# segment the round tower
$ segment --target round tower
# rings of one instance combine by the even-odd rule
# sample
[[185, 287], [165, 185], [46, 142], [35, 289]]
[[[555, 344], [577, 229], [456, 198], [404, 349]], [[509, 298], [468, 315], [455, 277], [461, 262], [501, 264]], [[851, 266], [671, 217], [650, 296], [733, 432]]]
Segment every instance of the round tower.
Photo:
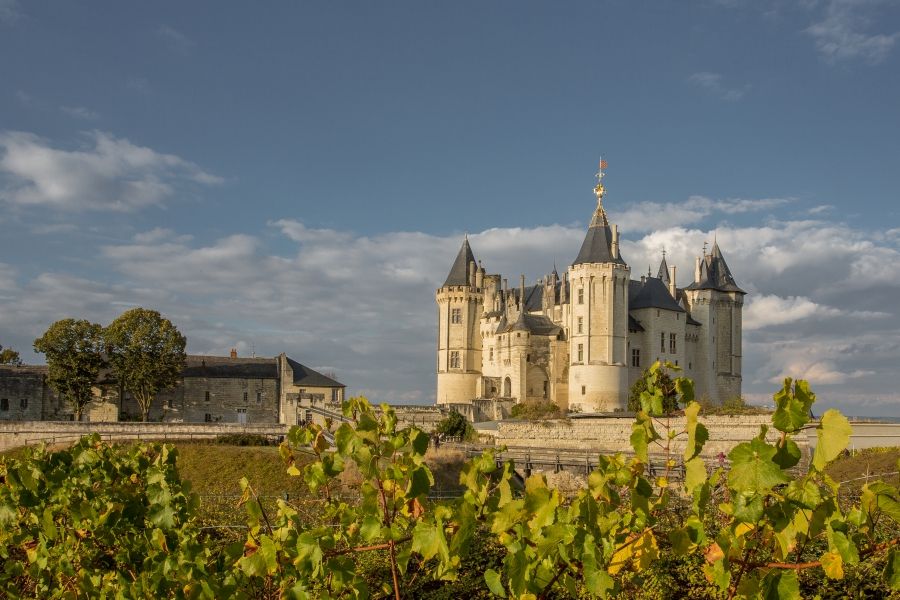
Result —
[[479, 394], [479, 384], [481, 380], [481, 336], [479, 324], [483, 310], [483, 271], [479, 269], [466, 237], [445, 282], [436, 292], [436, 300], [438, 307], [437, 372], [437, 404], [471, 403]]
[[568, 270], [571, 297], [568, 322], [569, 356], [569, 410], [580, 410], [584, 412], [608, 412], [626, 409], [628, 392], [627, 343], [628, 321], [628, 293], [630, 269], [620, 255], [617, 228], [609, 224], [602, 202], [605, 191], [602, 181], [606, 161], [601, 161], [594, 192], [597, 198], [597, 206], [578, 256]]

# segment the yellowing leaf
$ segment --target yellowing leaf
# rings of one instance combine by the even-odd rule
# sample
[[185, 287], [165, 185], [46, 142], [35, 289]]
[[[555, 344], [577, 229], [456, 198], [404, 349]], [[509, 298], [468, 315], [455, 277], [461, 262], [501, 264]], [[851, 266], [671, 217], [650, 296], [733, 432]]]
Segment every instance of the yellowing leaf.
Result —
[[830, 408], [822, 417], [816, 430], [817, 436], [817, 443], [813, 459], [813, 465], [818, 471], [823, 471], [826, 465], [835, 459], [847, 447], [852, 430], [848, 420], [838, 411]]
[[821, 556], [821, 563], [826, 576], [831, 579], [842, 579], [844, 575], [843, 566], [843, 560], [839, 553], [832, 552], [827, 552]]

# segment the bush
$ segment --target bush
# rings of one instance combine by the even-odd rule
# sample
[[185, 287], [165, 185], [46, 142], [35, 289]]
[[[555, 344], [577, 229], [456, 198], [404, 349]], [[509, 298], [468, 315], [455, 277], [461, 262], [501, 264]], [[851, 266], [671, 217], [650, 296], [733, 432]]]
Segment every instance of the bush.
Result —
[[449, 415], [438, 423], [435, 427], [434, 432], [444, 437], [458, 437], [461, 439], [468, 440], [473, 438], [475, 434], [473, 426], [459, 412], [452, 410]]
[[769, 414], [773, 411], [756, 406], [748, 404], [742, 397], [733, 397], [725, 400], [721, 405], [714, 404], [705, 398], [700, 400], [701, 410], [701, 414], [710, 415], [744, 415]]
[[548, 401], [527, 401], [513, 405], [511, 412], [511, 417], [520, 419], [533, 420], [554, 419], [562, 416], [562, 412], [559, 406], [552, 402]]
[[244, 446], [272, 446], [277, 445], [276, 441], [270, 437], [258, 434], [242, 433], [237, 434], [226, 434], [215, 437], [215, 443], [221, 445]]

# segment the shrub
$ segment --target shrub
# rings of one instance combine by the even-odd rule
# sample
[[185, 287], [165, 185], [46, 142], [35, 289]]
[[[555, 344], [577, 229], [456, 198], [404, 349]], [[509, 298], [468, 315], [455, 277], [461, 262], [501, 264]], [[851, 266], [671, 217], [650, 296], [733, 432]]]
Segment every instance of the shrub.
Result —
[[548, 401], [525, 401], [527, 402], [518, 403], [513, 406], [510, 413], [512, 418], [516, 418], [530, 420], [554, 419], [562, 416], [562, 412], [559, 406], [552, 402]]
[[245, 446], [273, 446], [278, 444], [275, 440], [265, 435], [245, 433], [239, 433], [235, 434], [230, 434], [220, 435], [215, 438], [215, 443], [222, 445]]
[[439, 422], [434, 428], [434, 432], [444, 437], [457, 437], [464, 440], [469, 440], [473, 438], [475, 434], [474, 428], [463, 415], [453, 409], [449, 415]]

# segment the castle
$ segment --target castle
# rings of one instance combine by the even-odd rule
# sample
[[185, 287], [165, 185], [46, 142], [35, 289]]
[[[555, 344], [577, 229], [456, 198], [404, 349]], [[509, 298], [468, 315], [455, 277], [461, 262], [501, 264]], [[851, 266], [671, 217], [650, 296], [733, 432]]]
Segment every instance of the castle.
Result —
[[676, 286], [676, 266], [668, 267], [664, 254], [657, 275], [631, 280], [631, 269], [620, 252], [618, 228], [610, 224], [603, 206], [603, 161], [594, 190], [598, 203], [578, 255], [561, 278], [555, 269], [535, 284], [526, 287], [524, 274], [517, 289], [510, 289], [504, 277], [486, 273], [465, 239], [444, 283], [436, 292], [438, 308], [437, 383], [436, 401], [440, 405], [468, 405], [480, 399], [522, 401], [550, 401], [571, 412], [610, 412], [626, 410], [630, 387], [656, 359], [677, 364], [695, 383], [696, 396], [718, 403], [741, 395], [741, 355], [743, 290], [736, 284], [717, 243], [697, 258], [692, 283], [683, 289]]

